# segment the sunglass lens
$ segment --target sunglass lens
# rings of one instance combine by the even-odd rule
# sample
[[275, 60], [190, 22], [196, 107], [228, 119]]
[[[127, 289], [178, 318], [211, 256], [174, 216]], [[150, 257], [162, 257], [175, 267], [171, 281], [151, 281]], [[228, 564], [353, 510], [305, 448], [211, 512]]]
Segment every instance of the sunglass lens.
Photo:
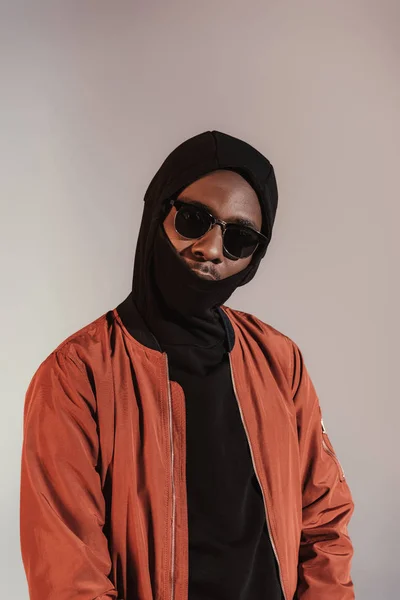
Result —
[[251, 231], [251, 230], [239, 227], [232, 227], [228, 226], [224, 236], [224, 246], [229, 253], [237, 258], [245, 258], [251, 256], [257, 247], [258, 243], [257, 235]]
[[209, 230], [210, 222], [208, 215], [195, 206], [186, 205], [180, 207], [176, 214], [175, 221], [175, 226], [178, 233], [184, 237], [191, 239], [195, 239], [204, 235]]

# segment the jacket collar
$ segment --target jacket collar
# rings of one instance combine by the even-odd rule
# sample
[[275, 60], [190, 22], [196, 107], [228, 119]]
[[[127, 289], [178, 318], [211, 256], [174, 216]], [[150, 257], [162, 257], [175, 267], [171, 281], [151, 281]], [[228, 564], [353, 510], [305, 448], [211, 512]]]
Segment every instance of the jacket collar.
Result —
[[[133, 299], [132, 291], [124, 301], [119, 304], [116, 309], [121, 320], [124, 326], [133, 337], [140, 343], [145, 346], [154, 350], [162, 351], [155, 337], [149, 329], [140, 314]], [[224, 325], [227, 337], [228, 352], [232, 351], [235, 341], [235, 337], [234, 330], [229, 318], [223, 309], [220, 306], [218, 309]]]

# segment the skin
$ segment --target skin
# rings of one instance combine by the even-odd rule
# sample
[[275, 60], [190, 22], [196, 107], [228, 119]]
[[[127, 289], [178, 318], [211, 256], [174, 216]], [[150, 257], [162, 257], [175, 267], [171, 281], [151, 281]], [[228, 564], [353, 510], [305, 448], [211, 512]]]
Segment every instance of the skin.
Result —
[[[253, 227], [260, 232], [262, 223], [262, 214], [257, 194], [248, 182], [239, 173], [222, 169], [208, 174], [193, 182], [182, 191], [177, 198], [187, 202], [197, 201], [206, 206], [211, 214], [218, 218], [227, 222], [234, 222], [239, 218], [251, 222]], [[216, 225], [200, 239], [194, 240], [188, 240], [179, 235], [175, 230], [174, 223], [176, 209], [173, 205], [163, 223], [164, 229], [170, 241], [182, 259], [200, 277], [207, 279], [220, 280], [235, 274], [246, 268], [251, 261], [252, 256], [236, 260], [232, 260], [224, 256], [223, 249], [222, 231], [220, 226]]]

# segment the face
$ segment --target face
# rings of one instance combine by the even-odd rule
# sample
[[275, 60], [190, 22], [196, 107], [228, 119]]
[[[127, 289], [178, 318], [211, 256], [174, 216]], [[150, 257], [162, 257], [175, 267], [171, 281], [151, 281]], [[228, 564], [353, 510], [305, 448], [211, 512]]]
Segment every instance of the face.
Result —
[[[188, 203], [195, 202], [201, 203], [213, 216], [227, 222], [236, 222], [240, 219], [246, 221], [248, 225], [260, 232], [262, 223], [262, 214], [257, 194], [247, 181], [236, 172], [225, 170], [220, 170], [212, 172], [190, 184], [179, 194], [178, 199]], [[241, 271], [247, 267], [251, 261], [252, 256], [236, 260], [232, 260], [226, 257], [223, 252], [222, 228], [217, 224], [202, 237], [194, 240], [189, 240], [179, 235], [175, 230], [174, 223], [176, 209], [173, 205], [163, 223], [166, 234], [181, 258], [199, 277], [217, 280], [224, 279]]]

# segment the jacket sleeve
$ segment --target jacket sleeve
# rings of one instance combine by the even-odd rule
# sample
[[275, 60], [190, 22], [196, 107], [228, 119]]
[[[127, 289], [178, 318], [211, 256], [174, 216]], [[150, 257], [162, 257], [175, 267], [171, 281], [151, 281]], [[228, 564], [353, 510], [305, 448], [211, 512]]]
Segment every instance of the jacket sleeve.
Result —
[[354, 510], [354, 502], [342, 468], [324, 427], [319, 400], [299, 349], [292, 341], [294, 354], [293, 385], [293, 397], [296, 408], [300, 455], [302, 490], [302, 529], [299, 552], [298, 567], [298, 582], [296, 596], [297, 600], [318, 600], [322, 598], [332, 600], [351, 600], [355, 598], [353, 584], [350, 573], [353, 550], [347, 527]]
[[88, 377], [77, 357], [69, 356], [63, 347], [50, 355], [38, 369], [32, 379], [25, 396], [20, 491], [20, 533], [21, 553], [31, 600], [108, 600], [117, 598], [118, 594], [108, 576], [111, 566], [107, 540], [102, 530], [105, 517], [105, 503], [96, 466], [99, 456], [99, 443], [95, 418], [95, 399]]

